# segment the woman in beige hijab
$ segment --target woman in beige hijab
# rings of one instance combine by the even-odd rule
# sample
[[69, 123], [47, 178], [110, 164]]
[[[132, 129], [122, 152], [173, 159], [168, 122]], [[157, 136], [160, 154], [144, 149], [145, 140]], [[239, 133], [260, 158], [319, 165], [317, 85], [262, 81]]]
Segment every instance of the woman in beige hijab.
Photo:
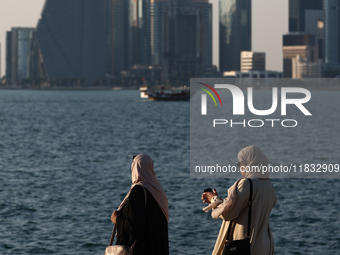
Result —
[[[219, 218], [223, 219], [219, 234], [212, 254], [215, 255], [223, 255], [224, 246], [234, 240], [241, 240], [247, 238], [247, 228], [249, 203], [250, 185], [247, 178], [252, 179], [253, 192], [252, 201], [253, 199], [250, 234], [250, 251], [252, 255], [270, 255], [274, 254], [274, 244], [272, 235], [269, 224], [269, 219], [272, 209], [276, 202], [276, 195], [275, 190], [269, 178], [269, 172], [262, 173], [261, 171], [257, 171], [260, 167], [269, 165], [269, 161], [262, 151], [258, 147], [252, 146], [248, 146], [240, 151], [238, 155], [238, 166], [243, 177], [234, 183], [228, 190], [228, 197], [223, 200], [219, 198], [215, 188], [213, 192], [206, 192], [201, 195], [204, 203], [209, 203], [213, 206], [212, 217], [216, 219]], [[228, 240], [226, 240], [228, 227], [232, 219], [231, 229], [231, 233]]]
[[130, 247], [134, 244], [133, 255], [152, 255], [169, 254], [168, 233], [168, 221], [169, 217], [168, 210], [168, 201], [166, 195], [155, 174], [153, 167], [153, 161], [149, 155], [140, 154], [134, 157], [131, 167], [132, 175], [132, 185], [130, 190], [122, 202], [117, 210], [113, 212], [111, 219], [117, 228], [117, 245], [126, 245]]

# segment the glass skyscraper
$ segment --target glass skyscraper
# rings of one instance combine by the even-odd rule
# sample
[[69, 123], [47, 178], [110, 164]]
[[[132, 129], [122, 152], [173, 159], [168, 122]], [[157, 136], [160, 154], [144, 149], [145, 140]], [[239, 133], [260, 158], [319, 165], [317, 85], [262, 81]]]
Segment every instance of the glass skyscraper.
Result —
[[129, 58], [129, 68], [136, 64], [149, 65], [150, 63], [150, 0], [128, 0], [129, 4]]
[[289, 0], [289, 32], [305, 32], [305, 15], [306, 15], [305, 11], [308, 10], [322, 10], [323, 8], [323, 0]]
[[168, 0], [151, 0], [150, 7], [150, 16], [151, 21], [150, 32], [151, 54], [151, 65], [163, 65], [163, 59], [165, 43], [164, 44], [165, 36], [166, 13], [169, 9], [169, 4]]
[[128, 19], [129, 21], [128, 12], [128, 2], [125, 0], [105, 0], [105, 19], [106, 44], [106, 73], [115, 76], [119, 76], [121, 71], [129, 69], [128, 56]]
[[163, 79], [178, 80], [184, 80], [190, 77], [206, 76], [211, 74], [212, 64], [212, 6], [208, 0], [151, 0], [151, 61], [152, 65], [161, 65], [163, 69]]
[[105, 29], [104, 0], [98, 0], [94, 1], [90, 0], [64, 1], [52, 0], [46, 0], [42, 13], [41, 19], [39, 21], [37, 27], [37, 35], [38, 41], [46, 69], [48, 77], [51, 80], [59, 78], [84, 79], [89, 82], [105, 77], [106, 62], [105, 52], [106, 48], [105, 39]]
[[340, 66], [340, 0], [324, 0], [325, 22], [325, 63], [331, 66]]
[[220, 71], [225, 71], [240, 70], [240, 57], [241, 51], [251, 51], [251, 0], [219, 0], [219, 7], [220, 11], [219, 15], [220, 47]]
[[33, 59], [32, 58], [32, 51], [35, 28], [13, 27], [7, 34], [6, 43], [7, 41], [6, 50], [6, 67], [7, 65], [6, 76], [8, 77], [8, 81], [15, 83], [23, 79], [31, 78], [31, 67]]

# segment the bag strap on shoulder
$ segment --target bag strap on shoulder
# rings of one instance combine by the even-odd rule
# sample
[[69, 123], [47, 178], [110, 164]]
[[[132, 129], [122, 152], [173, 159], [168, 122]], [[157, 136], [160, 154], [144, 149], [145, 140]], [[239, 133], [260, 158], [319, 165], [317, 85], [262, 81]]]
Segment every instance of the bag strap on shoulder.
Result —
[[[248, 214], [248, 220], [247, 225], [248, 223], [247, 230], [247, 237], [251, 238], [250, 237], [251, 220], [252, 212], [252, 206], [253, 202], [252, 198], [253, 194], [253, 189], [252, 180], [248, 178], [250, 185], [250, 191], [248, 203], [249, 203]], [[226, 241], [230, 240], [229, 239], [230, 234], [232, 226], [233, 220], [231, 220], [229, 224], [227, 234]]]
[[250, 239], [250, 232], [251, 224], [252, 208], [253, 201], [252, 198], [253, 193], [252, 180], [250, 179], [248, 179], [250, 184], [250, 188], [249, 201], [248, 218], [248, 220], [247, 235]]

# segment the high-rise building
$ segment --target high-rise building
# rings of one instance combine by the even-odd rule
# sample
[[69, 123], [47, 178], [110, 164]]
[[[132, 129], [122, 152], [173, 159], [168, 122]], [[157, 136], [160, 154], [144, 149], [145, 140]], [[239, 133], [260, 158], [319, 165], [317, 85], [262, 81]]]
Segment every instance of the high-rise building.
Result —
[[151, 56], [151, 65], [163, 65], [164, 54], [165, 50], [165, 42], [166, 38], [165, 37], [166, 31], [165, 27], [167, 23], [166, 20], [167, 19], [170, 6], [169, 4], [169, 0], [151, 0], [150, 7], [150, 22], [151, 20], [150, 30]]
[[309, 78], [321, 78], [322, 62], [323, 61], [319, 60], [316, 62], [310, 62], [306, 59], [308, 58], [303, 57], [300, 55], [296, 55], [296, 57], [292, 58], [292, 78], [294, 79]]
[[200, 37], [198, 29], [199, 23], [199, 9], [194, 7], [192, 4], [185, 5], [183, 1], [179, 0], [177, 6], [174, 19], [175, 25], [174, 29], [175, 39], [174, 37], [175, 42], [173, 51], [170, 54], [172, 60], [169, 65], [169, 71], [172, 76], [189, 76], [193, 77], [197, 75], [201, 70], [199, 70], [200, 66], [199, 60], [200, 56], [199, 51], [199, 41]]
[[49, 80], [60, 78], [84, 79], [88, 82], [92, 82], [105, 76], [106, 66], [105, 67], [106, 59], [105, 52], [106, 48], [105, 37], [105, 29], [104, 0], [98, 0], [96, 1], [88, 0], [68, 1], [46, 0], [41, 17], [37, 26], [37, 37]]
[[163, 80], [184, 80], [190, 77], [209, 76], [212, 72], [212, 6], [208, 0], [151, 0], [151, 60], [153, 65], [162, 65], [163, 75]]
[[246, 51], [242, 51], [241, 54], [241, 64], [240, 68], [241, 72], [256, 71], [265, 71], [265, 52], [256, 52]]
[[289, 0], [289, 32], [305, 32], [305, 11], [308, 10], [322, 10], [323, 8], [323, 0]]
[[318, 59], [318, 53], [317, 48], [315, 43], [315, 39], [314, 35], [311, 35], [299, 33], [291, 33], [283, 36], [283, 70], [285, 78], [292, 78], [292, 59], [296, 57], [296, 55], [300, 55], [304, 58], [309, 62], [316, 62]]
[[201, 45], [202, 65], [204, 66], [204, 70], [203, 75], [207, 77], [211, 76], [213, 72], [213, 68], [212, 65], [213, 61], [212, 42], [212, 6], [209, 2], [208, 0], [195, 0], [194, 2], [197, 7], [199, 8], [200, 14], [200, 29], [201, 33], [200, 37]]
[[339, 66], [340, 64], [340, 0], [324, 0], [325, 22], [325, 63], [330, 66]]
[[128, 52], [128, 39], [129, 35], [128, 31], [128, 24], [129, 18], [128, 13], [128, 2], [125, 0], [105, 0], [105, 28], [107, 40], [106, 41], [106, 55], [107, 59], [106, 64], [106, 73], [111, 75], [118, 76], [120, 75], [121, 71], [130, 69], [129, 63]]
[[223, 71], [238, 70], [240, 67], [240, 55], [241, 51], [251, 51], [251, 0], [219, 0], [219, 6], [220, 14], [219, 12], [220, 48], [220, 70]]
[[129, 68], [136, 64], [149, 65], [150, 63], [150, 0], [128, 0], [129, 10], [129, 24], [128, 22], [129, 29], [129, 39], [128, 43], [129, 51]]
[[33, 43], [35, 28], [13, 27], [11, 31], [7, 32], [6, 44], [6, 75], [8, 83], [16, 83], [23, 79], [31, 78], [32, 74], [31, 75], [32, 52], [33, 47]]
[[211, 73], [212, 59], [212, 5], [206, 0], [197, 1], [191, 0], [183, 1], [177, 0], [171, 8], [174, 8], [169, 25], [168, 56], [169, 66], [169, 75], [172, 77], [194, 77], [205, 76]]
[[305, 13], [305, 33], [307, 34], [311, 34], [315, 36], [315, 42], [318, 48], [318, 56], [319, 60], [324, 58], [324, 11], [322, 10], [306, 10]]
[[1, 53], [2, 55], [2, 50], [1, 46], [2, 46], [0, 42], [0, 86], [2, 83], [2, 75], [1, 77], [2, 71], [2, 66], [1, 63], [2, 65], [1, 61], [2, 57]]
[[12, 71], [11, 70], [11, 63], [12, 41], [12, 33], [11, 31], [7, 31], [6, 34], [6, 81], [8, 84], [12, 80], [11, 75]]

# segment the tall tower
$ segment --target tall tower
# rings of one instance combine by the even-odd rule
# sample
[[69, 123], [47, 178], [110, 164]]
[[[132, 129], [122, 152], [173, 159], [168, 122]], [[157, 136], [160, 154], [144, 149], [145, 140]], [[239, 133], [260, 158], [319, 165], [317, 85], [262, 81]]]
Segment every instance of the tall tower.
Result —
[[184, 1], [180, 0], [171, 0], [170, 11], [168, 22], [166, 55], [166, 59], [168, 63], [169, 79], [175, 79], [184, 81], [191, 77], [207, 76], [211, 72], [212, 60], [212, 6], [208, 0], [188, 0]]
[[208, 76], [211, 72], [212, 66], [212, 6], [208, 0], [151, 0], [151, 63], [154, 65], [161, 65], [163, 68], [163, 79], [173, 81], [177, 80], [186, 81], [190, 77]]
[[331, 66], [339, 66], [340, 64], [340, 0], [324, 0], [325, 22], [325, 63]]
[[219, 0], [219, 7], [220, 11], [219, 15], [220, 45], [220, 70], [223, 71], [240, 70], [240, 55], [241, 51], [251, 51], [251, 0]]
[[46, 0], [42, 13], [41, 19], [39, 21], [37, 27], [37, 37], [48, 75], [50, 80], [58, 78], [69, 78], [76, 79], [83, 78], [90, 82], [105, 76], [105, 48], [105, 29], [104, 0], [99, 0], [95, 1], [89, 0], [65, 1], [51, 0]]
[[323, 0], [289, 0], [289, 32], [305, 32], [305, 15], [306, 15], [305, 11], [308, 10], [322, 10], [323, 8]]
[[7, 41], [6, 50], [6, 71], [7, 81], [15, 83], [23, 79], [32, 78], [31, 71], [31, 66], [33, 61], [32, 56], [33, 41], [34, 37], [35, 28], [13, 27], [7, 34], [6, 43]]
[[150, 0], [128, 0], [129, 7], [129, 19], [128, 23], [129, 29], [129, 43], [128, 41], [129, 49], [129, 68], [136, 64], [149, 65], [150, 63]]
[[212, 28], [213, 30], [212, 21], [212, 6], [209, 2], [208, 0], [194, 0], [195, 6], [199, 8], [200, 16], [200, 30], [199, 28], [201, 35], [200, 40], [201, 48], [202, 62], [204, 66], [204, 73], [203, 71], [204, 76], [208, 77], [212, 75], [212, 64], [213, 62], [212, 51], [213, 46], [212, 45]]
[[126, 0], [105, 0], [105, 20], [106, 44], [106, 73], [112, 75], [119, 76], [121, 71], [129, 69], [128, 62], [128, 39], [129, 35], [128, 30], [128, 4]]
[[11, 31], [7, 31], [6, 34], [6, 82], [9, 83], [10, 83], [12, 78], [11, 73], [11, 64], [12, 40], [12, 33]]
[[151, 65], [163, 65], [163, 58], [165, 50], [165, 33], [167, 21], [167, 15], [166, 15], [169, 10], [170, 5], [168, 0], [151, 0], [150, 7], [150, 16], [151, 24], [150, 28], [151, 58]]

